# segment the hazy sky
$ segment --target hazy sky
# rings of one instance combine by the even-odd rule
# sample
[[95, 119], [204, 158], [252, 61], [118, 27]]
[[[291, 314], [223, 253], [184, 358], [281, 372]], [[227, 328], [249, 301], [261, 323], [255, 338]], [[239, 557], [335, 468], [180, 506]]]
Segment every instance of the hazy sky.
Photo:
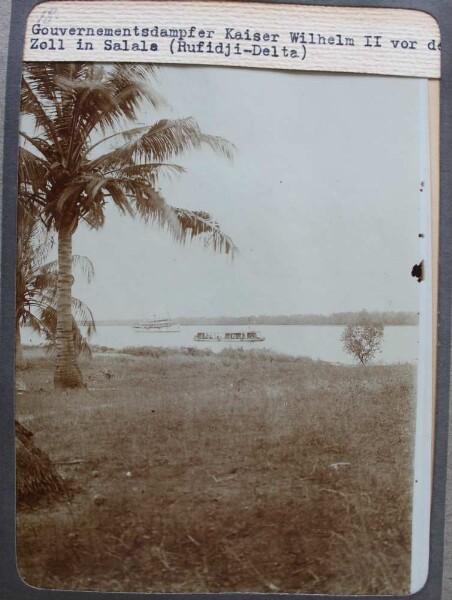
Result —
[[232, 164], [207, 149], [176, 160], [188, 173], [159, 182], [163, 195], [171, 205], [209, 211], [240, 248], [234, 260], [203, 248], [200, 242], [184, 247], [174, 244], [169, 235], [152, 226], [120, 216], [114, 208], [108, 209], [105, 227], [99, 232], [81, 226], [74, 237], [73, 252], [86, 255], [95, 263], [96, 275], [90, 286], [77, 281], [73, 293], [87, 302], [97, 318], [138, 318], [168, 311], [171, 316], [198, 316], [307, 313], [324, 313], [360, 310], [418, 310], [418, 284], [410, 275], [412, 265], [419, 260], [419, 184], [421, 177], [421, 91], [426, 82], [400, 78], [293, 73], [226, 68], [169, 66], [159, 69], [158, 88], [169, 104], [161, 110], [144, 112], [140, 121], [151, 124], [160, 118], [195, 117], [204, 132], [222, 136], [236, 144], [235, 158]]

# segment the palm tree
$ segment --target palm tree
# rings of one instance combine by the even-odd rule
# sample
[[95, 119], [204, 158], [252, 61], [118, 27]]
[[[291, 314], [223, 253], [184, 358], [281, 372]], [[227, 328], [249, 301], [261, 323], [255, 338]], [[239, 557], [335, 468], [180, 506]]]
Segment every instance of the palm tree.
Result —
[[[57, 325], [57, 261], [46, 261], [52, 244], [51, 236], [36, 217], [25, 210], [19, 201], [18, 222], [18, 233], [16, 271], [16, 367], [20, 369], [26, 366], [21, 343], [21, 326], [28, 326], [42, 335], [53, 348], [55, 344]], [[75, 350], [77, 354], [89, 350], [88, 339], [95, 329], [93, 316], [89, 308], [79, 299], [72, 297], [71, 301], [72, 311], [72, 336]], [[94, 270], [92, 263], [84, 256], [72, 256], [72, 266], [79, 269], [89, 282], [93, 278]], [[85, 327], [85, 336], [81, 331], [79, 325]]]
[[106, 67], [90, 63], [25, 63], [22, 82], [21, 112], [34, 122], [35, 131], [32, 135], [22, 131], [21, 169], [19, 174], [26, 203], [39, 210], [41, 218], [48, 228], [54, 227], [58, 238], [57, 351], [54, 381], [56, 387], [75, 388], [83, 385], [83, 378], [77, 364], [72, 337], [71, 296], [72, 276], [71, 271], [72, 237], [81, 220], [98, 229], [104, 224], [106, 202], [111, 199], [121, 213], [135, 215], [168, 228], [176, 240], [185, 242], [200, 234], [206, 243], [218, 251], [233, 252], [234, 245], [208, 213], [186, 210], [170, 206], [156, 189], [157, 179], [162, 172], [173, 174], [183, 172], [183, 168], [173, 163], [173, 159], [185, 152], [205, 146], [228, 158], [232, 157], [232, 145], [222, 138], [204, 134], [194, 119], [160, 120], [151, 125], [135, 127], [141, 107], [158, 108], [162, 102], [149, 85], [154, 69], [151, 65], [117, 64]]

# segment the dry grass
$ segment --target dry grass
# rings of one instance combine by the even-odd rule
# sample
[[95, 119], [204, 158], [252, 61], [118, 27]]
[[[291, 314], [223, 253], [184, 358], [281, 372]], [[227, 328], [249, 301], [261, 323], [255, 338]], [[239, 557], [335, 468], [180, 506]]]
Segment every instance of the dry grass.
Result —
[[135, 349], [122, 353], [104, 350], [83, 366], [88, 385], [86, 390], [63, 393], [52, 390], [51, 364], [36, 351], [27, 350], [31, 368], [24, 376], [30, 391], [18, 396], [17, 415], [35, 434], [35, 443], [48, 453], [76, 492], [70, 501], [18, 514], [18, 565], [26, 582], [37, 587], [113, 591], [217, 592], [232, 591], [357, 594], [393, 594], [409, 592], [414, 369], [408, 365], [348, 367], [256, 351], [225, 351], [217, 356], [208, 351]]

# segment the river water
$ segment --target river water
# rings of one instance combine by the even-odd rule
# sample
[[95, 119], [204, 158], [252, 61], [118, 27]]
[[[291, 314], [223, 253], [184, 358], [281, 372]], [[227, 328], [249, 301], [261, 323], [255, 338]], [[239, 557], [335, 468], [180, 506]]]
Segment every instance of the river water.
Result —
[[[293, 325], [280, 326], [272, 325], [263, 325], [255, 328], [265, 337], [265, 341], [256, 343], [232, 342], [213, 343], [209, 342], [193, 342], [193, 336], [200, 331], [207, 332], [246, 331], [247, 327], [233, 326], [201, 326], [181, 326], [179, 333], [152, 333], [138, 331], [129, 326], [98, 326], [96, 332], [91, 339], [92, 344], [114, 348], [148, 346], [209, 348], [215, 352], [219, 352], [225, 348], [266, 349], [294, 356], [305, 356], [335, 363], [352, 364], [353, 360], [343, 349], [340, 339], [344, 326], [315, 326]], [[418, 326], [386, 326], [381, 351], [372, 362], [387, 364], [401, 362], [415, 362], [418, 357]], [[22, 341], [26, 344], [38, 344], [41, 340], [32, 330], [25, 328], [22, 332]]]

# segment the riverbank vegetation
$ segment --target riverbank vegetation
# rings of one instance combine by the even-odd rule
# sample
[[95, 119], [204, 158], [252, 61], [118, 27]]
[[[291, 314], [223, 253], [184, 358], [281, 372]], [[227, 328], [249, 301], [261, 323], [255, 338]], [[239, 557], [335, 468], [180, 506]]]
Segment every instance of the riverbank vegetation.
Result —
[[28, 369], [22, 373], [28, 389], [17, 396], [17, 418], [34, 433], [35, 443], [49, 455], [72, 492], [65, 500], [19, 511], [17, 520], [18, 564], [22, 577], [31, 585], [44, 588], [163, 592], [218, 592], [235, 591], [356, 594], [408, 594], [410, 570], [414, 368], [408, 365], [376, 366], [341, 366], [262, 351], [225, 350], [217, 355], [208, 350], [143, 348], [120, 351], [105, 349], [82, 361], [88, 387], [69, 391], [53, 389], [51, 360], [39, 349], [26, 349]]

